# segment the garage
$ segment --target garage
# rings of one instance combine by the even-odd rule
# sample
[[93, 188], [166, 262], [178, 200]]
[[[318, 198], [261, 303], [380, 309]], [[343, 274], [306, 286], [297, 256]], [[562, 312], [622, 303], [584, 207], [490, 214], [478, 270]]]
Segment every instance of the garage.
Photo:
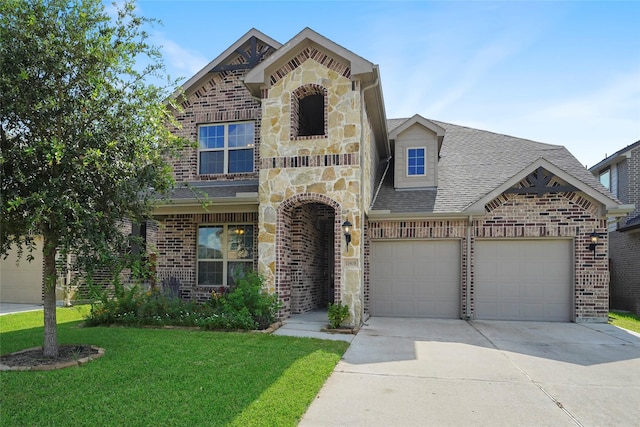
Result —
[[570, 321], [572, 317], [571, 303], [572, 299], [572, 273], [573, 265], [572, 240], [561, 240], [533, 239], [531, 240], [477, 240], [475, 247], [475, 263], [474, 274], [475, 280], [474, 319], [496, 320]]
[[11, 250], [7, 259], [0, 259], [0, 301], [8, 303], [17, 303], [42, 304], [43, 260], [41, 239], [36, 239], [36, 249], [33, 253], [34, 258], [30, 263], [26, 259], [26, 251], [21, 258], [19, 265], [16, 265], [17, 255], [15, 250]]
[[461, 268], [460, 251], [460, 242], [456, 240], [443, 240], [441, 241], [373, 241], [371, 248], [371, 283], [370, 310], [372, 316], [460, 318], [460, 272]]

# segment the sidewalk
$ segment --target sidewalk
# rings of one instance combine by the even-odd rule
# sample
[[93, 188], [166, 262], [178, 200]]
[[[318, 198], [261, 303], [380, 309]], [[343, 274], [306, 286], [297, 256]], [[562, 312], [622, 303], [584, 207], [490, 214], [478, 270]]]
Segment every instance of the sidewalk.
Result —
[[40, 310], [43, 309], [43, 305], [33, 304], [10, 303], [0, 302], [0, 315], [2, 315], [20, 312]]
[[350, 343], [354, 338], [356, 334], [346, 334], [322, 332], [322, 329], [326, 327], [328, 323], [327, 310], [318, 310], [303, 314], [296, 314], [283, 321], [283, 325], [272, 334], [274, 335], [317, 338], [327, 340], [336, 340], [345, 341]]

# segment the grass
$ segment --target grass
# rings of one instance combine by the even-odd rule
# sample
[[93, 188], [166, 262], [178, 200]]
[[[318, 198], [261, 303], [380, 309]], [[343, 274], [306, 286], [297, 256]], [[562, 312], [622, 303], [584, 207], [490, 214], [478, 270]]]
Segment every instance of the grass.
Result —
[[631, 313], [623, 312], [609, 312], [609, 323], [622, 328], [636, 332], [640, 333], [640, 316]]
[[[58, 339], [60, 344], [93, 344], [107, 349], [104, 357], [80, 367], [44, 372], [0, 372], [0, 417], [3, 425], [35, 426], [40, 425], [117, 426], [215, 426], [219, 425], [254, 426], [296, 425], [348, 346], [346, 342], [275, 336], [258, 333], [227, 333], [178, 330], [98, 327], [94, 328], [79, 328], [79, 321], [86, 312], [86, 308], [58, 308]], [[4, 354], [42, 344], [42, 311], [0, 316], [0, 353]]]

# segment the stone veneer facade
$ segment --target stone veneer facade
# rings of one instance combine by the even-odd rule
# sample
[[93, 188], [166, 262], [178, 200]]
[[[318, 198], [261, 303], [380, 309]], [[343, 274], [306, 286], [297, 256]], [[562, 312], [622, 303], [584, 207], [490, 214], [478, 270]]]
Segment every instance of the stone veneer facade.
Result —
[[[288, 222], [293, 210], [306, 203], [321, 203], [332, 207], [335, 256], [335, 298], [350, 307], [352, 324], [359, 324], [362, 311], [362, 258], [363, 200], [360, 194], [367, 194], [368, 186], [363, 193], [361, 138], [371, 135], [360, 126], [368, 127], [368, 121], [362, 122], [361, 97], [359, 84], [350, 79], [348, 68], [337, 59], [315, 50], [302, 55], [302, 61], [293, 69], [290, 64], [272, 74], [272, 87], [265, 91], [262, 103], [262, 129], [260, 149], [259, 228], [259, 271], [265, 278], [270, 290], [278, 293], [285, 303], [284, 314], [290, 313], [291, 279], [289, 246], [290, 234]], [[304, 87], [313, 88], [314, 93], [325, 92], [325, 106], [326, 134], [306, 137], [293, 136], [291, 131], [297, 93]], [[354, 224], [351, 243], [347, 248], [340, 227], [345, 219]], [[364, 146], [370, 145], [372, 141], [364, 140]]]

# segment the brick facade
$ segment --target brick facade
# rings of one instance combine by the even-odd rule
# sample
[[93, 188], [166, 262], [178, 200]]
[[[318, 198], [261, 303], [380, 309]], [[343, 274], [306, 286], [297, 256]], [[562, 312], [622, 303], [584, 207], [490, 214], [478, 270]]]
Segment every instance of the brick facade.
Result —
[[[589, 250], [590, 235], [593, 231], [602, 232], [606, 229], [606, 220], [597, 217], [597, 206], [575, 193], [562, 194], [547, 194], [542, 197], [531, 195], [503, 195], [487, 205], [487, 214], [482, 218], [474, 219], [467, 238], [467, 220], [444, 220], [370, 221], [367, 227], [368, 243], [364, 252], [368, 254], [371, 240], [416, 239], [460, 239], [462, 243], [461, 256], [461, 312], [464, 317], [474, 318], [474, 258], [476, 239], [504, 239], [569, 238], [573, 240], [574, 252], [574, 294], [573, 298], [574, 320], [579, 321], [606, 321], [608, 314], [608, 284], [609, 278], [607, 254], [607, 238], [602, 239], [595, 253]], [[370, 276], [365, 272], [365, 311], [370, 311]]]
[[[202, 302], [210, 299], [212, 287], [200, 287], [196, 286], [197, 252], [197, 234], [199, 225], [249, 224], [257, 231], [257, 213], [211, 213], [209, 214], [186, 214], [170, 215], [161, 221], [157, 238], [157, 260], [156, 271], [159, 283], [163, 284], [177, 280], [179, 287], [180, 296], [185, 299]], [[254, 231], [254, 267], [257, 261], [257, 232]]]
[[[633, 312], [640, 315], [640, 229], [621, 231], [613, 231], [609, 234], [610, 244], [611, 280], [610, 302], [612, 308]], [[640, 214], [640, 145], [631, 150], [629, 157], [617, 164], [617, 178], [618, 198], [624, 203], [636, 205], [634, 211], [628, 215], [628, 219], [637, 218]], [[617, 227], [624, 227], [627, 220], [623, 220]]]
[[612, 309], [629, 311], [640, 315], [640, 230], [634, 233], [628, 232], [620, 232], [616, 231], [609, 234], [611, 258], [611, 282], [610, 297]]

